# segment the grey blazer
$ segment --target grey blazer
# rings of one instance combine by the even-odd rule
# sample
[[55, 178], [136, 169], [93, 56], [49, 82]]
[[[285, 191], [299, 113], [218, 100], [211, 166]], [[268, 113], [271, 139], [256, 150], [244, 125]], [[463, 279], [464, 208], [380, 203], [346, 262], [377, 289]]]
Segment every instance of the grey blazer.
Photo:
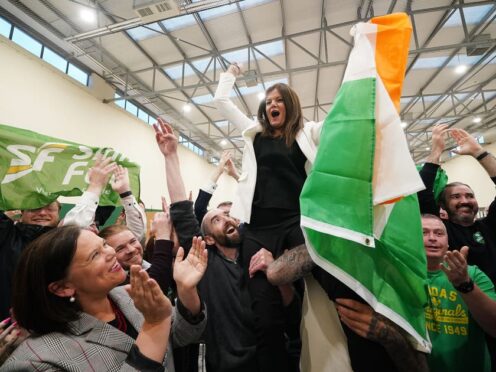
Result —
[[[126, 334], [86, 313], [82, 313], [80, 319], [70, 323], [70, 333], [65, 334], [57, 333], [51, 333], [41, 336], [28, 338], [19, 346], [0, 369], [0, 371], [54, 371], [59, 370], [92, 372], [109, 371], [136, 371], [133, 367], [125, 362], [128, 354], [135, 341]], [[206, 317], [199, 323], [194, 325], [187, 322], [174, 307], [172, 317], [171, 337], [164, 361], [165, 371], [174, 372], [172, 347], [186, 345], [199, 340], [205, 328], [206, 322]], [[123, 287], [117, 287], [110, 292], [111, 297], [132, 325], [139, 331], [144, 320], [142, 314], [136, 309], [132, 300]]]

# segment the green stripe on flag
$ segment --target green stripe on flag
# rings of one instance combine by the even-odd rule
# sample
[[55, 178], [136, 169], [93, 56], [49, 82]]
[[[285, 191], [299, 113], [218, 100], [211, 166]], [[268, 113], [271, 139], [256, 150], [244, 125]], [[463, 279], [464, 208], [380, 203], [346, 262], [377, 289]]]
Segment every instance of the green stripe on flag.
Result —
[[301, 210], [302, 216], [311, 218], [315, 223], [322, 222], [329, 228], [344, 228], [353, 230], [338, 235], [342, 237], [353, 239], [349, 234], [354, 233], [372, 237], [373, 229], [372, 189], [371, 183], [373, 172], [373, 161], [375, 133], [374, 121], [375, 113], [375, 79], [369, 78], [344, 83], [340, 89], [334, 101], [333, 107], [326, 119], [321, 134], [319, 148], [312, 171], [305, 184], [300, 197]]
[[322, 130], [318, 153], [311, 173], [306, 180], [300, 199], [303, 229], [309, 251], [316, 263], [352, 289], [374, 308], [407, 331], [420, 350], [428, 351], [430, 347], [425, 325], [424, 307], [427, 302], [426, 282], [427, 274], [425, 253], [423, 243], [420, 214], [416, 195], [411, 195], [385, 208], [393, 208], [380, 239], [373, 238], [374, 210], [384, 206], [373, 206], [372, 181], [374, 173], [375, 127], [375, 102], [376, 80], [369, 78], [345, 82], [339, 91]]
[[[23, 209], [37, 209], [52, 202], [59, 196], [79, 196], [85, 191], [88, 185], [85, 180], [89, 168], [93, 165], [96, 154], [101, 153], [111, 157], [119, 164], [128, 169], [131, 189], [138, 200], [140, 192], [139, 166], [110, 148], [103, 148], [91, 147], [47, 136], [31, 131], [8, 126], [0, 124], [0, 210]], [[101, 194], [100, 205], [118, 205], [120, 200], [119, 195], [112, 190], [109, 183]]]

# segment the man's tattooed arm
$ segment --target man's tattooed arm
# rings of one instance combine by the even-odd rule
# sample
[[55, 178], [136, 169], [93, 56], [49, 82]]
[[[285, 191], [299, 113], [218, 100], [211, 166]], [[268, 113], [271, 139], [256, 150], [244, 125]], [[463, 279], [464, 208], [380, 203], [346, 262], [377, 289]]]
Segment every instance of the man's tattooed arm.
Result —
[[268, 268], [267, 273], [267, 277], [270, 283], [278, 286], [294, 282], [296, 280], [310, 273], [314, 266], [314, 264], [307, 250], [306, 245], [302, 244], [287, 251], [274, 261]]
[[349, 299], [337, 299], [337, 308], [341, 321], [357, 334], [363, 337], [382, 344], [398, 370], [399, 371], [419, 371], [421, 372], [428, 371], [427, 359], [425, 354], [414, 349], [407, 340], [402, 329], [388, 319], [376, 312], [368, 305]]

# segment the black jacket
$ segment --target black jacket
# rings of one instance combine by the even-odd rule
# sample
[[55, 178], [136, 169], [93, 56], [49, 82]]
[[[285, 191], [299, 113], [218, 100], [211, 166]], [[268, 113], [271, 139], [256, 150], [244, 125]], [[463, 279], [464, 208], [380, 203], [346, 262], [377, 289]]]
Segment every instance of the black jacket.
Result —
[[0, 320], [9, 316], [9, 310], [11, 306], [12, 286], [13, 276], [21, 253], [28, 244], [42, 234], [53, 228], [49, 227], [19, 223], [15, 223], [2, 212], [0, 212]]

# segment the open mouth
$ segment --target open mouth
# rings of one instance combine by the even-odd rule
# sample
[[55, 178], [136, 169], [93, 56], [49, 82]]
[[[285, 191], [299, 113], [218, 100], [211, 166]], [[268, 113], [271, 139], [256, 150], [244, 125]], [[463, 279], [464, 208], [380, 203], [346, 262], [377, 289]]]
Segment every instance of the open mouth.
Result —
[[279, 116], [280, 114], [281, 113], [277, 110], [274, 110], [270, 112], [271, 117], [275, 118]]
[[231, 234], [235, 232], [236, 231], [235, 227], [231, 226], [230, 226], [225, 230], [226, 234]]
[[112, 272], [117, 272], [121, 269], [121, 265], [119, 264], [117, 260], [116, 260], [115, 264], [111, 267], [109, 271]]

